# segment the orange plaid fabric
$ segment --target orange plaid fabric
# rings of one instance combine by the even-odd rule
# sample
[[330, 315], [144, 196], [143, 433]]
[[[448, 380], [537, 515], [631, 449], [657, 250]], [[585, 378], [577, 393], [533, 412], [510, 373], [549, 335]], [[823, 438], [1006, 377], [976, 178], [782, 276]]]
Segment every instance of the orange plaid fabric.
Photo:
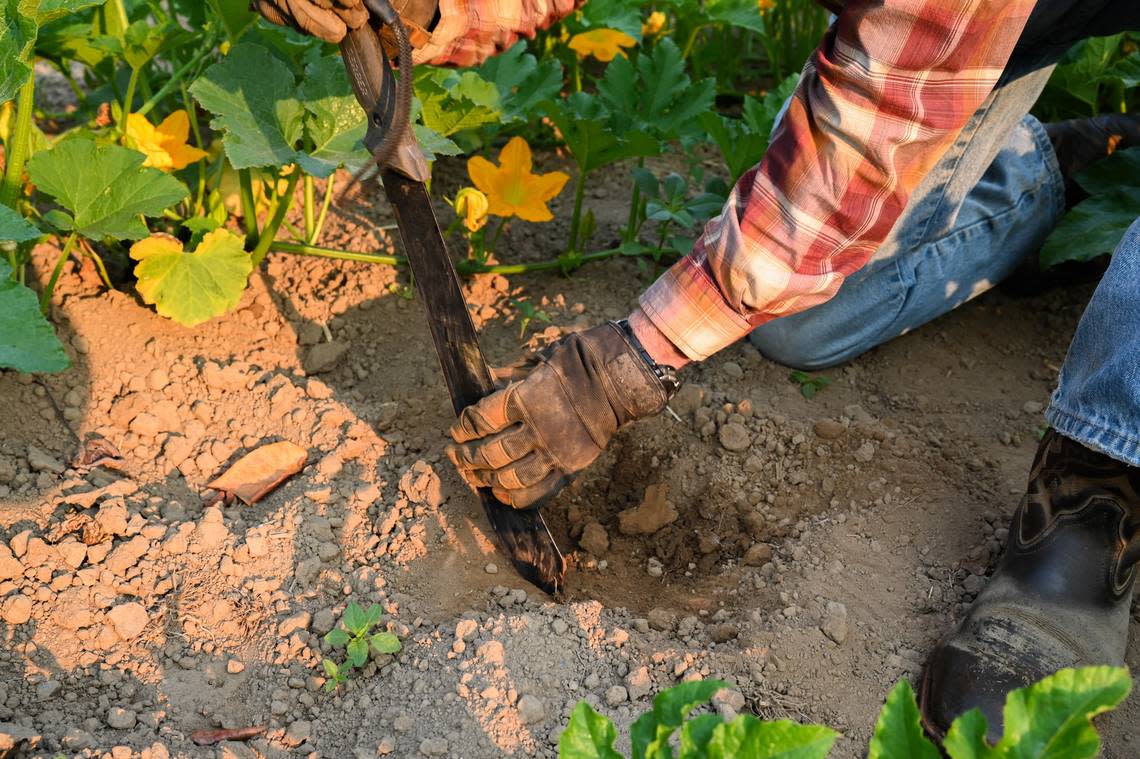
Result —
[[417, 49], [414, 56], [415, 63], [430, 63], [434, 65], [470, 66], [480, 63], [488, 57], [509, 48], [522, 37], [532, 38], [538, 30], [546, 28], [581, 6], [586, 0], [440, 0], [440, 20], [433, 29], [427, 44]]
[[848, 276], [862, 267], [890, 232], [916, 186], [939, 159], [996, 84], [1035, 4], [1034, 0], [848, 0], [835, 25], [808, 62], [789, 107], [761, 163], [740, 177], [722, 213], [708, 223], [690, 255], [675, 264], [642, 295], [639, 303], [653, 323], [690, 359], [703, 360], [773, 318], [794, 314], [830, 299]]

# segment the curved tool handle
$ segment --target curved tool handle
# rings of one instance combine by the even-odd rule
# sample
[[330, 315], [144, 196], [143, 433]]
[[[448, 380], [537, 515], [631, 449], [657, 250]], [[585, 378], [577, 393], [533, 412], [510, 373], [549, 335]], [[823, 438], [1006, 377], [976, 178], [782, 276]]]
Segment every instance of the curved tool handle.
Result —
[[[367, 24], [348, 33], [339, 45], [356, 98], [368, 115], [368, 127], [363, 141], [368, 151], [376, 153], [393, 121], [396, 107], [396, 79], [377, 32]], [[429, 168], [410, 125], [384, 168], [390, 168], [415, 181], [425, 182], [431, 177]]]

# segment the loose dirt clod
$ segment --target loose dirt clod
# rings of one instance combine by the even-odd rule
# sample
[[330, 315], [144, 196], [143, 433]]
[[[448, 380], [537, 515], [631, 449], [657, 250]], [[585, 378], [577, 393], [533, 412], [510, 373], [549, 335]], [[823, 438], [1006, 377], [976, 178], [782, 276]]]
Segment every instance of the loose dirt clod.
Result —
[[655, 484], [647, 486], [640, 506], [622, 511], [618, 515], [620, 531], [626, 535], [646, 535], [654, 533], [678, 519], [678, 512], [667, 499], [668, 491], [668, 484]]
[[308, 451], [291, 442], [282, 441], [262, 446], [241, 458], [222, 475], [208, 483], [208, 487], [223, 493], [227, 499], [238, 498], [248, 505], [253, 505], [279, 484], [302, 469], [308, 456]]

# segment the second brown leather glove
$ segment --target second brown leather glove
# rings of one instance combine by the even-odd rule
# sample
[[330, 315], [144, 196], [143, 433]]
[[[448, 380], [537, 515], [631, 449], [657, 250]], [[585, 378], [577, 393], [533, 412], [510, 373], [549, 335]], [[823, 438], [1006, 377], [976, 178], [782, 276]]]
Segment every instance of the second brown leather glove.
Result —
[[662, 412], [675, 386], [667, 371], [660, 377], [624, 326], [610, 322], [582, 333], [570, 335], [541, 354], [534, 369], [523, 379], [465, 409], [450, 432], [456, 443], [448, 447], [448, 454], [463, 478], [474, 487], [489, 487], [498, 499], [519, 509], [534, 506], [559, 491], [572, 477], [597, 459], [619, 427], [631, 421]]

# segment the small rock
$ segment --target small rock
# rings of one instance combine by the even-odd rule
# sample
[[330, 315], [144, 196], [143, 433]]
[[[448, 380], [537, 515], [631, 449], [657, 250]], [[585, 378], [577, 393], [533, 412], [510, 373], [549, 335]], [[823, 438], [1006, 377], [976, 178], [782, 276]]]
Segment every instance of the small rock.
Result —
[[874, 458], [875, 450], [874, 444], [869, 441], [862, 444], [859, 448], [854, 451], [853, 455], [856, 460], [862, 463], [868, 463]]
[[829, 638], [837, 644], [843, 644], [848, 634], [847, 608], [843, 603], [828, 601], [825, 608], [824, 617], [821, 626], [821, 631]]
[[579, 545], [595, 557], [603, 556], [609, 550], [609, 537], [604, 527], [596, 521], [591, 521], [584, 527], [581, 538], [579, 540]]
[[846, 427], [839, 422], [834, 420], [825, 418], [815, 422], [813, 429], [815, 435], [823, 439], [836, 439], [842, 436], [846, 431]]
[[377, 753], [380, 755], [385, 756], [392, 753], [396, 748], [395, 738], [391, 736], [386, 736], [381, 739], [377, 747]]
[[672, 631], [675, 621], [674, 615], [667, 610], [660, 608], [653, 608], [647, 615], [649, 626], [653, 629], [660, 631]]
[[107, 725], [112, 728], [122, 730], [128, 730], [133, 728], [137, 722], [137, 718], [136, 713], [130, 710], [119, 707], [113, 707], [108, 712], [106, 718]]
[[568, 623], [557, 617], [552, 623], [552, 628], [556, 635], [564, 635], [569, 629]]
[[41, 736], [29, 728], [12, 723], [0, 722], [0, 756], [7, 756], [10, 752], [14, 753], [16, 749], [21, 747], [29, 749], [35, 749], [41, 742]]
[[147, 376], [146, 382], [148, 387], [154, 391], [159, 391], [165, 388], [169, 383], [169, 377], [166, 371], [161, 368], [154, 368]]
[[44, 701], [49, 700], [55, 696], [63, 686], [58, 680], [47, 680], [36, 685], [36, 698], [40, 701]]
[[478, 632], [478, 623], [473, 619], [461, 619], [456, 626], [456, 639], [466, 642], [470, 642], [475, 639]]
[[628, 694], [631, 701], [635, 701], [649, 694], [652, 689], [652, 683], [647, 666], [642, 666], [630, 672], [626, 678], [625, 683]]
[[1028, 401], [1023, 404], [1022, 411], [1028, 415], [1036, 415], [1041, 413], [1044, 409], [1044, 404], [1037, 401]]
[[33, 445], [28, 445], [27, 450], [27, 461], [32, 470], [38, 472], [47, 472], [57, 474], [61, 474], [66, 470], [63, 464], [45, 451]]
[[970, 574], [963, 582], [963, 587], [967, 593], [976, 595], [982, 591], [986, 584], [986, 580], [984, 576], [976, 574]]
[[422, 754], [430, 757], [445, 756], [449, 750], [449, 742], [443, 738], [426, 738], [420, 744], [419, 749]]
[[23, 564], [14, 556], [12, 551], [2, 543], [0, 543], [0, 582], [22, 577], [24, 570]]
[[751, 435], [746, 427], [736, 422], [729, 422], [721, 427], [719, 434], [719, 439], [721, 444], [726, 450], [736, 452], [747, 450], [751, 445]]
[[744, 375], [744, 370], [738, 363], [731, 361], [723, 363], [722, 370], [730, 379], [741, 379]]
[[6, 624], [13, 626], [21, 625], [29, 621], [31, 617], [33, 605], [32, 599], [22, 594], [17, 594], [6, 599], [0, 609], [0, 616]]
[[331, 609], [322, 609], [315, 614], [312, 621], [312, 629], [318, 634], [323, 635], [329, 632], [335, 627], [336, 621], [335, 616]]
[[334, 370], [350, 347], [344, 343], [333, 341], [312, 346], [306, 353], [302, 363], [303, 368], [307, 375], [313, 375], [328, 372]]
[[743, 563], [747, 566], [753, 566], [760, 567], [772, 561], [773, 553], [771, 546], [766, 543], [757, 542], [748, 549], [743, 558]]
[[537, 697], [531, 694], [526, 694], [519, 699], [517, 707], [520, 717], [524, 724], [530, 725], [540, 722], [545, 718], [545, 707], [542, 701]]
[[226, 741], [219, 744], [217, 753], [218, 759], [259, 759], [259, 754], [251, 747], [245, 743], [234, 741]]
[[684, 384], [677, 392], [669, 402], [669, 406], [680, 416], [691, 414], [697, 410], [702, 404], [705, 394], [705, 389], [699, 385], [691, 384]]
[[306, 611], [300, 611], [291, 615], [285, 619], [279, 624], [277, 633], [279, 637], [285, 638], [295, 632], [308, 629], [312, 619], [311, 614]]
[[[93, 748], [96, 744], [95, 739], [90, 733], [77, 727], [73, 727], [65, 732], [61, 739], [63, 746], [72, 751], [82, 751], [85, 749]], [[111, 755], [113, 759], [118, 759], [113, 750]], [[129, 750], [126, 756], [130, 757]]]
[[298, 720], [291, 723], [288, 727], [283, 740], [289, 745], [296, 746], [310, 739], [312, 732], [312, 722], [302, 720]]
[[667, 483], [652, 484], [646, 488], [642, 502], [636, 507], [624, 510], [618, 514], [620, 533], [628, 535], [642, 535], [651, 534], [678, 519], [678, 512], [667, 499], [668, 487]]
[[122, 640], [130, 640], [139, 635], [149, 622], [149, 616], [142, 604], [135, 602], [129, 602], [115, 607], [108, 612], [108, 621]]
[[605, 697], [606, 702], [610, 707], [615, 707], [625, 702], [628, 698], [628, 693], [626, 688], [621, 685], [615, 685], [606, 690]]
[[227, 673], [236, 675], [244, 671], [245, 665], [243, 662], [237, 659], [229, 659], [226, 666]]
[[713, 641], [717, 643], [725, 643], [736, 638], [739, 634], [739, 630], [735, 625], [728, 623], [722, 623], [712, 627], [710, 631], [710, 635]]
[[497, 574], [498, 568], [496, 564], [492, 563], [487, 563], [484, 568], [485, 573], [490, 574]]

